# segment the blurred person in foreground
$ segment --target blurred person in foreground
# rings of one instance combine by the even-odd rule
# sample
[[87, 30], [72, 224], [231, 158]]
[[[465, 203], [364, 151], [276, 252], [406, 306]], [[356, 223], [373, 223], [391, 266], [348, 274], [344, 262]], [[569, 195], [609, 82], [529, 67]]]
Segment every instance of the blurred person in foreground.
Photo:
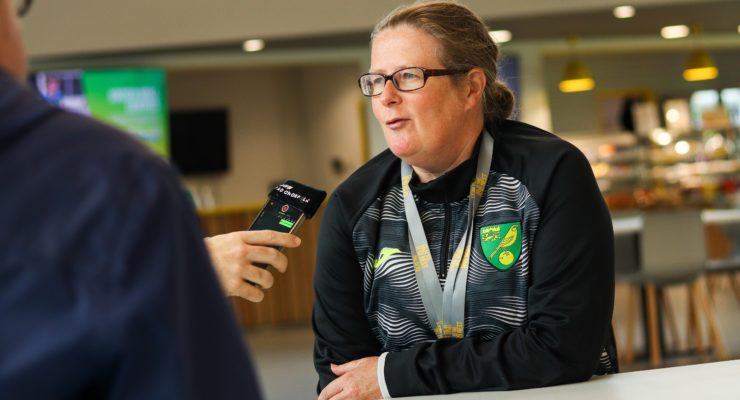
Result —
[[[219, 286], [195, 214], [175, 173], [166, 162], [128, 135], [99, 122], [52, 107], [25, 86], [27, 65], [18, 16], [28, 11], [31, 1], [0, 0], [0, 227], [0, 397], [10, 399], [97, 397], [101, 398], [172, 399], [189, 398], [260, 398], [259, 386], [240, 331]], [[295, 247], [298, 239], [261, 232], [250, 236], [234, 233], [215, 240], [223, 245], [237, 239]], [[285, 268], [285, 260], [275, 261], [275, 253], [260, 248], [252, 259]], [[269, 285], [269, 278], [259, 274], [252, 280]]]
[[332, 194], [322, 222], [317, 260], [313, 325], [315, 332], [314, 362], [319, 376], [319, 399], [369, 399], [470, 391], [523, 389], [581, 381], [617, 370], [616, 351], [610, 326], [614, 292], [613, 235], [610, 217], [587, 160], [574, 146], [541, 129], [509, 119], [515, 103], [511, 91], [497, 79], [498, 50], [481, 19], [461, 4], [443, 1], [400, 6], [377, 24], [371, 36], [371, 71], [358, 79], [362, 93], [371, 99], [374, 115], [382, 127], [389, 148], [359, 169]]

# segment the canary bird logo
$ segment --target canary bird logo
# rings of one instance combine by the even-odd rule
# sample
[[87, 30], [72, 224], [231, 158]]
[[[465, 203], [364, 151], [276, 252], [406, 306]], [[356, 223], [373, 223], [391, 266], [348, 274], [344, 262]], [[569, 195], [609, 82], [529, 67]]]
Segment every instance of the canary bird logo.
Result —
[[[500, 270], [506, 270], [515, 264], [518, 259], [521, 252], [521, 222], [514, 222], [482, 227], [480, 231], [481, 246], [485, 257], [493, 266]], [[500, 232], [506, 232], [503, 236]]]

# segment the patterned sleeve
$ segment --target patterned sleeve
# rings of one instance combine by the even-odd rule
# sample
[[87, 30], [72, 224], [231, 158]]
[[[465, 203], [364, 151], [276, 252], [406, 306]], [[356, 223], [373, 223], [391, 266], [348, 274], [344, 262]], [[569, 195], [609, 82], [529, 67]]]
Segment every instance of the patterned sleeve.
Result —
[[314, 359], [315, 367], [319, 375], [317, 394], [336, 377], [330, 370], [330, 363], [340, 364], [360, 358], [380, 355], [380, 345], [373, 335], [363, 307], [363, 275], [352, 244], [351, 224], [344, 204], [337, 190], [329, 200], [320, 229], [316, 269], [314, 281], [315, 296], [313, 312], [313, 327], [315, 334]]

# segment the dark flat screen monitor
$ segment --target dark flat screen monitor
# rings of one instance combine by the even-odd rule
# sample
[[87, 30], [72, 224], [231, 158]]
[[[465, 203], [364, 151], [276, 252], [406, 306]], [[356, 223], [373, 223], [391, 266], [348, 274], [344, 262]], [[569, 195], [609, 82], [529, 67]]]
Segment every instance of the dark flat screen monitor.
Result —
[[187, 175], [219, 173], [227, 172], [230, 166], [229, 153], [228, 111], [224, 109], [199, 109], [197, 110], [179, 110], [170, 112], [170, 153], [172, 162], [182, 174]]

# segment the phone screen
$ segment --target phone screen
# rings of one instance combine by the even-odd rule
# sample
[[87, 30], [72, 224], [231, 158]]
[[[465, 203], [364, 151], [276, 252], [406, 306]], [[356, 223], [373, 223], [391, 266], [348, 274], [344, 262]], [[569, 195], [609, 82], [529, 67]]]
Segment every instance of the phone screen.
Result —
[[272, 230], [290, 233], [294, 232], [303, 221], [304, 215], [301, 209], [292, 205], [270, 198], [258, 215], [249, 230]]

